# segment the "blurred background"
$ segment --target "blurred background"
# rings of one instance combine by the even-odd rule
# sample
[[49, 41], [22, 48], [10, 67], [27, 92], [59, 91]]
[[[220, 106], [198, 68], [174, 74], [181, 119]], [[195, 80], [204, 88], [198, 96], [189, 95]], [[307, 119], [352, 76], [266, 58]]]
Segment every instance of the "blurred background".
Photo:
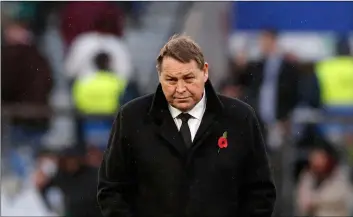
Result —
[[139, 96], [153, 92], [158, 82], [155, 59], [164, 43], [175, 33], [185, 33], [195, 39], [202, 48], [210, 67], [210, 79], [218, 91], [226, 95], [241, 99], [254, 107], [261, 122], [278, 191], [278, 195], [275, 216], [353, 216], [353, 56], [353, 2], [127, 2], [33, 2], [27, 1], [7, 2], [1, 1], [1, 216], [101, 216], [96, 201], [96, 183], [97, 171], [107, 142], [112, 121], [117, 110], [123, 104]]

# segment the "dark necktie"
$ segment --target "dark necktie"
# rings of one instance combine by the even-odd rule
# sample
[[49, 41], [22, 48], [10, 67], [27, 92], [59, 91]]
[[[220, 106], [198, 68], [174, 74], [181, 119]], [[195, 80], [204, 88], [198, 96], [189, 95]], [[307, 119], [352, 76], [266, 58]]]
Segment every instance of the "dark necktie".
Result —
[[188, 125], [188, 121], [192, 116], [190, 114], [186, 113], [180, 113], [182, 114], [178, 115], [178, 118], [182, 120], [182, 124], [179, 132], [180, 132], [183, 139], [187, 148], [190, 148], [192, 144], [192, 142], [190, 130]]

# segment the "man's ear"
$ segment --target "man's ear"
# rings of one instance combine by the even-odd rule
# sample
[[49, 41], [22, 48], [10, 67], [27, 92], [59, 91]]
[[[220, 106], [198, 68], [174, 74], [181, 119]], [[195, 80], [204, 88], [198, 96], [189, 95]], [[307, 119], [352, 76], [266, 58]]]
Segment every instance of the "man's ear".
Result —
[[207, 81], [209, 76], [208, 71], [209, 66], [207, 62], [206, 61], [203, 68], [204, 78], [204, 82], [206, 82]]
[[158, 65], [156, 65], [156, 70], [158, 74], [159, 77], [161, 75], [160, 68], [159, 69]]
[[162, 72], [159, 70], [158, 69], [157, 67], [158, 79], [160, 84], [162, 81], [161, 82], [162, 79], [162, 75], [161, 77]]

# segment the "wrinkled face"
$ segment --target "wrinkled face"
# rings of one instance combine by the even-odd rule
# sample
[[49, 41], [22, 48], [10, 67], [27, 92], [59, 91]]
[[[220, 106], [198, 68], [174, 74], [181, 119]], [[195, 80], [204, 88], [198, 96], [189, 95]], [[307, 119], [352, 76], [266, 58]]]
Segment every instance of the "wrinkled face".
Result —
[[170, 57], [165, 57], [162, 62], [161, 69], [159, 76], [159, 80], [161, 84], [164, 94], [169, 104], [178, 109], [184, 112], [191, 110], [202, 98], [204, 90], [205, 83], [208, 78], [208, 65], [206, 62], [202, 70], [198, 67], [196, 61], [193, 60], [188, 63], [182, 63], [175, 59]]

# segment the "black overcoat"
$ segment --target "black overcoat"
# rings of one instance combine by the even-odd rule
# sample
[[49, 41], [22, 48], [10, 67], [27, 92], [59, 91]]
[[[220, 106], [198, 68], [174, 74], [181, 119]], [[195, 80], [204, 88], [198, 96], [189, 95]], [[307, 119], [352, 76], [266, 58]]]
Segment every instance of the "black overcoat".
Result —
[[[129, 102], [120, 109], [113, 125], [109, 142], [99, 173], [98, 202], [105, 217], [123, 217], [128, 216], [145, 217], [207, 217], [233, 217], [237, 216], [258, 217], [270, 217], [273, 212], [276, 196], [275, 186], [272, 179], [264, 143], [254, 111], [250, 106], [241, 101], [216, 94], [210, 82], [208, 80], [205, 85], [206, 97], [206, 110], [194, 140], [191, 148], [187, 150], [169, 111], [167, 102], [164, 96], [160, 84], [154, 94], [141, 97]], [[227, 131], [227, 139], [228, 147], [219, 149], [218, 139]]]

